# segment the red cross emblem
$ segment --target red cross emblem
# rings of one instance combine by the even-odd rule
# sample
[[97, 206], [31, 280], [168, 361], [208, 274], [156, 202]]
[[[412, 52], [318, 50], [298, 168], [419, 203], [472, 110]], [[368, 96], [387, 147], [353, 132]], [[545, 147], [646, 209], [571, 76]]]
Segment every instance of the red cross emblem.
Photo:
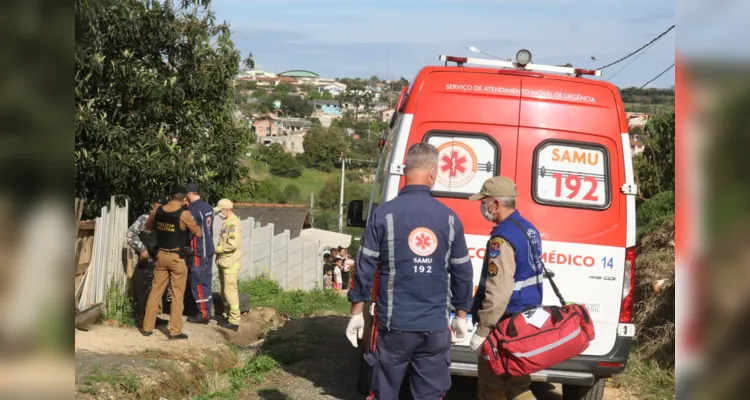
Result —
[[416, 246], [422, 248], [420, 249], [424, 250], [431, 246], [430, 245], [430, 237], [424, 234], [426, 233], [422, 232], [420, 235], [415, 238]]
[[440, 160], [445, 163], [441, 167], [441, 171], [444, 172], [450, 171], [450, 177], [456, 177], [458, 173], [464, 174], [466, 171], [465, 163], [468, 161], [465, 155], [459, 155], [459, 151], [451, 151], [449, 157], [448, 154], [444, 154]]

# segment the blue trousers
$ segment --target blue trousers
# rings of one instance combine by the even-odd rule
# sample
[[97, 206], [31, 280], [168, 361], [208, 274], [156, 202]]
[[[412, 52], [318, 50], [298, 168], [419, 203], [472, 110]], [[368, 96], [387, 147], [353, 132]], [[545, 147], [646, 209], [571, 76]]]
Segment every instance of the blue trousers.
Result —
[[378, 336], [375, 354], [369, 354], [368, 362], [373, 366], [373, 370], [371, 383], [372, 393], [375, 399], [384, 400], [397, 400], [399, 392], [409, 366], [411, 366], [411, 374], [409, 378], [411, 394], [414, 400], [436, 400], [442, 398], [451, 386], [450, 368], [450, 357], [451, 335], [449, 330], [434, 332], [411, 332], [389, 331], [381, 329]]
[[206, 257], [200, 257], [196, 255], [193, 260], [193, 264], [190, 269], [190, 285], [193, 298], [195, 301], [198, 312], [202, 317], [207, 319], [211, 317], [212, 297], [212, 293], [211, 289], [212, 283], [212, 273], [213, 255]]

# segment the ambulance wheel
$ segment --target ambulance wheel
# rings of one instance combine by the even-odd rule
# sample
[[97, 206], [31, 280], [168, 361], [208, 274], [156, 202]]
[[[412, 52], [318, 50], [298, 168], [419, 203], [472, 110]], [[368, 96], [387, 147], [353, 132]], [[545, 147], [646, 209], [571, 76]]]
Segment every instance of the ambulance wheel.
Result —
[[[365, 396], [369, 395], [370, 391], [370, 387], [372, 372], [372, 368], [364, 359], [364, 358], [360, 352], [360, 357], [359, 370], [357, 382], [357, 389], [360, 394]], [[360, 346], [362, 346], [362, 342], [360, 340]]]
[[594, 386], [585, 386], [565, 384], [563, 386], [563, 400], [602, 400], [604, 396], [604, 393], [606, 378], [600, 378], [595, 381]]

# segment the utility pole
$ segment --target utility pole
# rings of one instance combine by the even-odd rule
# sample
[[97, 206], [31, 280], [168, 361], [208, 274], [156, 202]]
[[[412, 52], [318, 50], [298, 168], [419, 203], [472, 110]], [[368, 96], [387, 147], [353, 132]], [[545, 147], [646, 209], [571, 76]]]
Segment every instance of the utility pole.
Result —
[[314, 227], [314, 194], [312, 191], [310, 194], [310, 217], [311, 221], [310, 222], [313, 227]]
[[343, 219], [344, 197], [345, 170], [345, 166], [347, 159], [343, 157], [343, 153], [341, 153], [341, 179], [340, 196], [339, 217], [338, 232], [342, 234], [343, 226]]

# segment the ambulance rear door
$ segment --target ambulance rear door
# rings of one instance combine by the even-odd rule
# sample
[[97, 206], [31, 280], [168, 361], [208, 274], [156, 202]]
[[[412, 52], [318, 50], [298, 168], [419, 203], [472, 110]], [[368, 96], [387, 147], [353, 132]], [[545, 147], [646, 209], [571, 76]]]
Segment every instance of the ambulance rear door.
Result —
[[[522, 214], [537, 226], [542, 236], [545, 264], [567, 302], [586, 304], [595, 323], [596, 337], [583, 355], [606, 355], [613, 348], [617, 334], [624, 279], [626, 235], [626, 203], [620, 190], [623, 175], [619, 117], [615, 96], [610, 89], [599, 85], [545, 77], [545, 79], [523, 78], [519, 128], [517, 183], [519, 188], [518, 207]], [[544, 305], [560, 304], [546, 279], [544, 285]]]

